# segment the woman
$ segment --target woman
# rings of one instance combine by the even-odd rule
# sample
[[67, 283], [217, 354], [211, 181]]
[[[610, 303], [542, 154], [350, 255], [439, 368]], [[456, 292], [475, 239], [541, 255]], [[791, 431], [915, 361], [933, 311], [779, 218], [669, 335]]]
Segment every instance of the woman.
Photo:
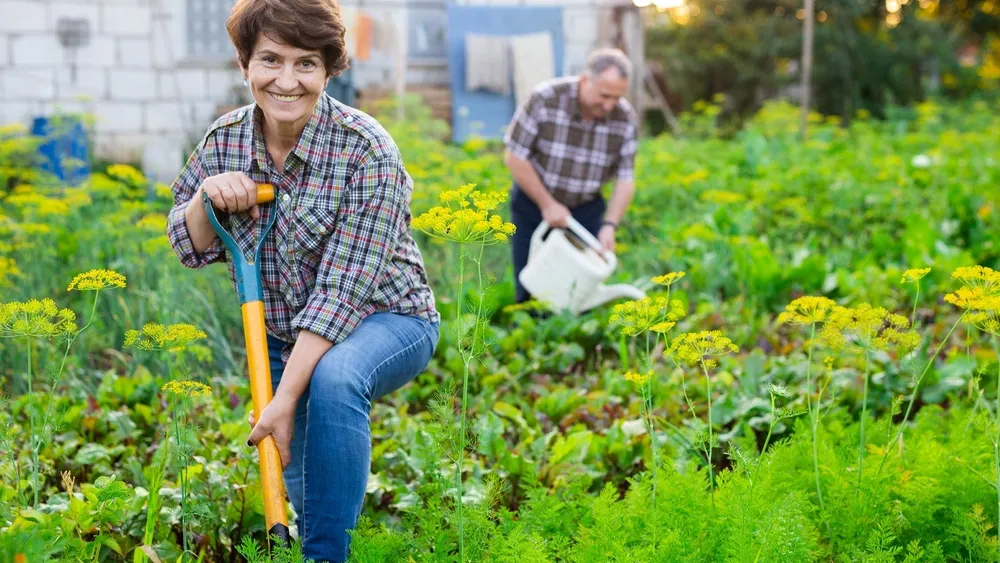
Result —
[[[276, 224], [263, 243], [260, 261], [275, 395], [251, 430], [249, 447], [269, 434], [275, 438], [284, 468], [285, 485], [296, 514], [304, 555], [317, 561], [344, 561], [348, 555], [349, 535], [361, 511], [370, 465], [371, 449], [369, 415], [372, 402], [406, 384], [426, 367], [438, 343], [440, 320], [419, 251], [411, 234], [409, 205], [412, 185], [394, 141], [374, 119], [333, 99], [323, 92], [328, 79], [347, 68], [343, 25], [335, 0], [238, 0], [226, 25], [255, 104], [226, 114], [213, 123], [173, 184], [175, 204], [169, 215], [168, 236], [182, 264], [195, 269], [226, 259], [226, 250], [212, 228], [200, 199], [204, 191], [229, 224], [228, 229], [246, 253], [255, 246], [257, 233], [271, 213], [277, 213]], [[272, 183], [277, 197], [272, 205], [255, 206], [257, 184]]]

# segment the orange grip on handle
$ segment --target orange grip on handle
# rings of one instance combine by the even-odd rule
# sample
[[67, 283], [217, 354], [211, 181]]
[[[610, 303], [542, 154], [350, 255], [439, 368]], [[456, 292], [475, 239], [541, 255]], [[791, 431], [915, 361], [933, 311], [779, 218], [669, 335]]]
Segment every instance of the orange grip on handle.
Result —
[[[250, 301], [242, 305], [243, 318], [253, 407], [255, 420], [259, 420], [264, 407], [271, 401], [273, 394], [269, 360], [267, 352], [266, 334], [263, 303], [259, 301]], [[283, 481], [281, 460], [273, 437], [268, 435], [257, 443], [260, 461], [260, 471], [262, 482], [265, 518], [268, 530], [273, 530], [277, 524], [287, 530], [286, 490]]]
[[258, 184], [257, 189], [257, 204], [267, 203], [273, 201], [275, 197], [274, 192], [274, 188], [272, 184]]

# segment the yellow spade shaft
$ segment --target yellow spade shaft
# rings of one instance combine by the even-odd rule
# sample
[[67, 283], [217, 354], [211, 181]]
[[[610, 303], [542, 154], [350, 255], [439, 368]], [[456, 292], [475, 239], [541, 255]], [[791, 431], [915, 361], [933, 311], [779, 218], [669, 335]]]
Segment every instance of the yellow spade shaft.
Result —
[[[273, 398], [272, 382], [266, 337], [264, 309], [263, 301], [253, 300], [241, 305], [246, 345], [252, 402], [255, 420], [260, 420], [261, 413]], [[283, 480], [282, 465], [276, 444], [272, 435], [266, 435], [257, 445], [259, 456], [263, 495], [263, 503], [268, 534], [268, 542], [276, 534], [286, 545], [290, 542], [286, 504], [286, 492]], [[257, 204], [271, 202], [274, 198], [274, 190], [271, 184], [258, 184]]]
[[[244, 327], [252, 400], [255, 420], [260, 420], [261, 414], [273, 397], [272, 382], [266, 340], [263, 303], [259, 301], [251, 301], [241, 305]], [[264, 513], [269, 536], [273, 533], [283, 536], [287, 536], [286, 492], [284, 487], [281, 462], [275, 441], [271, 435], [267, 435], [257, 443], [262, 481]]]

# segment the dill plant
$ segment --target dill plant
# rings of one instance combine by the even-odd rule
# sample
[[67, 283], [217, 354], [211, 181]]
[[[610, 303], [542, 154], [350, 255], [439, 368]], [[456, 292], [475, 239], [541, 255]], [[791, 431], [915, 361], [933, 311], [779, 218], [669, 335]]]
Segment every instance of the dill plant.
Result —
[[651, 346], [655, 346], [676, 324], [685, 314], [684, 308], [681, 302], [675, 299], [671, 300], [670, 295], [672, 285], [684, 276], [685, 272], [674, 272], [651, 278], [654, 283], [668, 288], [666, 296], [646, 297], [617, 304], [613, 308], [608, 321], [619, 327], [622, 338], [630, 338], [634, 340], [640, 336], [644, 337], [645, 351], [639, 363], [644, 365], [639, 371], [627, 370], [623, 377], [639, 389], [642, 402], [642, 415], [650, 438], [652, 478], [651, 502], [655, 518], [656, 512], [658, 453], [653, 412], [654, 401], [653, 394], [654, 373]]
[[[127, 279], [116, 271], [104, 269], [93, 269], [75, 276], [68, 286], [67, 291], [94, 291], [90, 315], [85, 326], [78, 328], [75, 312], [71, 309], [58, 307], [54, 300], [48, 298], [0, 304], [0, 337], [22, 339], [25, 343], [27, 362], [25, 381], [28, 400], [27, 406], [29, 423], [28, 448], [31, 458], [32, 507], [38, 507], [42, 486], [40, 471], [41, 463], [39, 455], [57, 429], [53, 419], [52, 405], [55, 401], [55, 392], [63, 377], [71, 347], [81, 334], [90, 327], [94, 319], [101, 290], [109, 288], [125, 288]], [[33, 345], [35, 340], [59, 340], [64, 347], [61, 359], [51, 378], [52, 382], [45, 398], [44, 413], [41, 405], [35, 405]], [[7, 452], [15, 475], [15, 488], [18, 492], [22, 506], [28, 504], [20, 488], [20, 471], [13, 444], [13, 439], [5, 430], [0, 432], [0, 442]]]
[[[174, 462], [181, 491], [181, 504], [179, 516], [183, 551], [188, 553], [187, 521], [191, 513], [188, 506], [189, 484], [189, 462], [194, 453], [190, 443], [196, 441], [187, 416], [192, 400], [210, 395], [212, 391], [205, 385], [191, 380], [182, 380], [176, 377], [185, 371], [179, 364], [180, 353], [195, 342], [206, 338], [206, 333], [190, 324], [183, 323], [168, 325], [148, 323], [140, 330], [130, 329], [125, 333], [124, 347], [145, 351], [155, 351], [167, 354], [169, 367], [168, 380], [160, 389], [168, 396], [175, 452]], [[159, 495], [157, 491], [155, 498], [151, 492], [150, 503], [159, 503]], [[156, 525], [151, 530], [148, 518], [146, 536], [152, 536]]]
[[[434, 239], [457, 245], [459, 268], [457, 286], [457, 306], [455, 312], [455, 335], [463, 365], [459, 446], [455, 461], [456, 473], [458, 536], [460, 561], [465, 562], [465, 535], [463, 515], [463, 468], [466, 446], [468, 393], [471, 364], [483, 353], [484, 313], [484, 285], [482, 261], [486, 246], [507, 242], [517, 227], [491, 212], [508, 198], [504, 190], [482, 190], [470, 182], [454, 190], [444, 190], [439, 196], [440, 203], [412, 220], [412, 226]], [[465, 269], [467, 259], [476, 265], [476, 278], [474, 288], [478, 295], [476, 310], [471, 321], [466, 320], [464, 313], [466, 288]]]

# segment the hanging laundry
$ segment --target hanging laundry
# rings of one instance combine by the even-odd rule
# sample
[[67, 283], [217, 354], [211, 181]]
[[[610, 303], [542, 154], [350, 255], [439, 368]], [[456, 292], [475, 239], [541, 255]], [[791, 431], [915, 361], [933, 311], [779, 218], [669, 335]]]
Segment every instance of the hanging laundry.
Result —
[[466, 33], [465, 38], [465, 59], [466, 91], [482, 90], [505, 96], [511, 94], [511, 68], [509, 39], [504, 36], [490, 35], [474, 33]]
[[370, 59], [372, 45], [373, 25], [372, 18], [367, 14], [363, 12], [358, 12], [356, 16], [354, 29], [355, 37], [354, 45], [355, 49], [355, 59], [361, 61], [366, 61]]
[[556, 76], [554, 59], [553, 42], [551, 33], [546, 32], [511, 36], [510, 41], [510, 46], [513, 65], [513, 82], [516, 106], [521, 106], [530, 96], [532, 89], [540, 83]]

